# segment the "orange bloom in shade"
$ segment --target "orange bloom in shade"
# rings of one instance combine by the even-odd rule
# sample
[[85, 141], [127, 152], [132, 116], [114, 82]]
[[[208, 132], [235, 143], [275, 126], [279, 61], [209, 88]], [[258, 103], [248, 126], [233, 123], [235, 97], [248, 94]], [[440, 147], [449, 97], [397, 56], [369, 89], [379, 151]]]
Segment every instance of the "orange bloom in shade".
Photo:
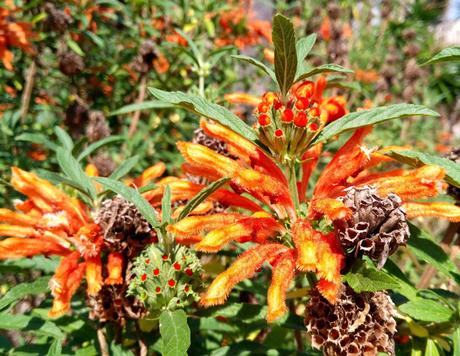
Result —
[[0, 259], [28, 257], [36, 255], [57, 255], [62, 256], [61, 262], [50, 282], [50, 289], [54, 297], [53, 306], [49, 314], [53, 317], [59, 316], [70, 309], [70, 300], [85, 276], [88, 294], [96, 294], [102, 286], [101, 260], [100, 256], [102, 241], [101, 228], [93, 223], [85, 207], [77, 200], [69, 197], [48, 182], [29, 172], [13, 167], [11, 182], [15, 189], [28, 197], [26, 201], [16, 205], [17, 212], [6, 209], [0, 209], [0, 235], [7, 238], [0, 240]]
[[259, 98], [245, 93], [235, 92], [237, 93], [228, 94], [224, 95], [224, 99], [228, 102], [232, 104], [244, 104], [248, 105], [255, 106], [259, 103]]
[[36, 35], [32, 30], [32, 25], [28, 23], [24, 22], [15, 21], [14, 16], [14, 10], [9, 10], [6, 8], [0, 8], [0, 58], [2, 61], [4, 66], [7, 70], [12, 71], [13, 67], [12, 63], [14, 58], [13, 52], [10, 51], [11, 47], [17, 47], [30, 54], [34, 52], [30, 40], [36, 37]]

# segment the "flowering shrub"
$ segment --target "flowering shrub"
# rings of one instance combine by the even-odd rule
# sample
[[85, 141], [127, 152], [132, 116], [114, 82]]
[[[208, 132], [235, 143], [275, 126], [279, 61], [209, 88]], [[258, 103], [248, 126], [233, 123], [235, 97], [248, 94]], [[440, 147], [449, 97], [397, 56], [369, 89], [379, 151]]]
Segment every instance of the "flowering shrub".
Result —
[[[440, 114], [424, 105], [399, 103], [385, 106], [361, 105], [336, 87], [338, 77], [352, 74], [344, 47], [353, 34], [340, 19], [340, 9], [330, 5], [320, 27], [322, 40], [328, 42], [328, 58], [340, 64], [309, 65], [316, 35], [298, 36], [290, 19], [277, 13], [272, 23], [257, 19], [249, 1], [186, 8], [165, 4], [148, 10], [154, 19], [146, 21], [140, 8], [116, 2], [43, 4], [42, 31], [64, 43], [57, 53], [57, 68], [70, 84], [88, 92], [74, 95], [66, 110], [66, 119], [52, 130], [54, 141], [29, 122], [31, 113], [27, 107], [23, 116], [5, 111], [6, 122], [12, 123], [11, 138], [17, 134], [27, 150], [26, 161], [9, 152], [11, 173], [5, 174], [5, 203], [0, 210], [0, 267], [5, 273], [0, 308], [1, 349], [4, 353], [185, 355], [190, 354], [313, 354], [334, 355], [455, 354], [459, 352], [458, 285], [460, 281], [452, 244], [460, 222], [458, 149], [445, 158], [389, 141], [382, 147], [372, 139], [381, 126], [400, 120], [436, 120]], [[109, 29], [126, 29], [129, 10], [138, 21], [136, 30], [113, 41], [127, 46], [126, 57], [108, 71], [95, 64], [103, 58], [83, 50], [100, 44]], [[225, 67], [229, 44], [243, 51], [255, 45], [264, 45], [265, 63], [242, 53], [233, 56], [246, 67], [239, 69], [251, 75], [247, 83], [260, 77], [246, 63], [265, 75], [260, 79], [265, 91], [259, 97], [248, 93], [252, 85], [229, 86], [235, 73]], [[168, 150], [177, 145], [177, 153], [143, 149], [151, 143], [147, 109], [162, 117], [168, 116], [188, 134], [160, 131], [160, 140]], [[136, 101], [108, 115], [106, 97], [114, 99], [130, 93], [128, 82], [140, 89]], [[458, 59], [457, 47], [441, 51], [429, 63]], [[362, 82], [374, 83], [375, 76], [363, 71], [356, 73]], [[116, 115], [131, 115], [129, 125], [114, 123]], [[48, 39], [32, 36], [40, 53]], [[36, 56], [29, 69], [33, 76], [42, 59]], [[238, 115], [215, 101], [238, 105]], [[446, 232], [441, 244], [429, 235]], [[134, 49], [125, 40], [141, 36]], [[56, 95], [41, 100], [51, 107]], [[156, 36], [162, 36], [168, 44], [160, 47]], [[204, 29], [194, 16], [200, 14]], [[154, 99], [145, 100], [148, 91]], [[141, 157], [132, 155], [139, 148]]]

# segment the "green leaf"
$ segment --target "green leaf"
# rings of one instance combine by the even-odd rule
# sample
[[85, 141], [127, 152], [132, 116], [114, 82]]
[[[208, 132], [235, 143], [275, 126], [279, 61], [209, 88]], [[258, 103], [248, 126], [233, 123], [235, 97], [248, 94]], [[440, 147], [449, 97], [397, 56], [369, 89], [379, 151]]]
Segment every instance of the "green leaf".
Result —
[[120, 195], [127, 200], [135, 205], [139, 211], [144, 217], [152, 226], [154, 228], [158, 227], [159, 223], [157, 217], [157, 213], [155, 210], [143, 196], [136, 190], [127, 186], [121, 182], [108, 178], [98, 177], [93, 178], [108, 189]]
[[417, 298], [417, 299], [410, 301], [399, 306], [399, 310], [404, 313], [408, 315], [412, 318], [420, 321], [431, 322], [436, 322], [440, 323], [449, 321], [453, 314], [453, 312], [451, 309], [436, 301], [428, 299]]
[[159, 319], [160, 323], [160, 331], [162, 342], [162, 356], [178, 356], [187, 355], [187, 351], [191, 343], [190, 329], [187, 323], [187, 316], [183, 310], [179, 310], [171, 311], [167, 310], [162, 312]]
[[68, 46], [77, 54], [82, 57], [86, 56], [80, 47], [76, 42], [71, 39], [68, 39], [67, 42]]
[[198, 65], [201, 66], [203, 61], [203, 59], [201, 53], [195, 43], [185, 32], [178, 28], [176, 28], [175, 31], [177, 31], [180, 35], [182, 37], [186, 40], [189, 46], [192, 51]]
[[62, 339], [56, 338], [51, 345], [48, 351], [47, 356], [58, 356], [62, 354], [62, 345], [63, 341]]
[[42, 134], [30, 133], [24, 133], [15, 137], [16, 140], [21, 141], [25, 141], [35, 143], [43, 146], [51, 150], [55, 151], [59, 146], [50, 141], [50, 139], [46, 136]]
[[31, 295], [35, 295], [48, 292], [49, 277], [41, 277], [34, 281], [29, 283], [22, 283], [15, 286], [8, 291], [0, 300], [0, 309], [3, 309], [18, 301], [26, 296]]
[[343, 280], [348, 283], [351, 288], [358, 293], [365, 292], [374, 292], [387, 289], [398, 290], [400, 287], [398, 280], [393, 277], [382, 270], [377, 270], [372, 264], [362, 261], [354, 266], [352, 270], [343, 276]]
[[314, 75], [326, 72], [352, 73], [354, 71], [343, 67], [339, 65], [331, 64], [325, 64], [318, 67], [312, 68], [307, 70], [306, 72], [300, 73], [296, 76], [295, 82], [301, 81], [306, 79]]
[[251, 64], [257, 67], [263, 71], [276, 83], [277, 83], [277, 79], [274, 71], [266, 66], [265, 64], [251, 57], [243, 55], [232, 55], [231, 57]]
[[171, 189], [169, 185], [168, 184], [165, 188], [163, 195], [161, 205], [162, 203], [162, 223], [170, 223], [171, 219]]
[[408, 247], [414, 254], [417, 258], [436, 268], [440, 272], [449, 278], [453, 279], [458, 283], [460, 283], [460, 272], [455, 264], [438, 244], [431, 239], [430, 235], [413, 224], [409, 222], [410, 233], [410, 237], [408, 241]]
[[150, 93], [161, 101], [170, 103], [199, 115], [212, 119], [231, 129], [242, 136], [252, 141], [254, 141], [258, 138], [252, 128], [245, 123], [238, 117], [225, 108], [219, 105], [211, 103], [205, 99], [200, 97], [180, 92], [169, 92], [153, 88], [149, 88]]
[[424, 356], [440, 356], [440, 353], [436, 344], [434, 340], [430, 339], [428, 339], [426, 345], [425, 352]]
[[184, 208], [180, 213], [176, 221], [179, 221], [187, 216], [202, 202], [206, 199], [218, 189], [227, 183], [231, 179], [227, 177], [223, 177], [215, 181], [208, 186], [204, 188], [188, 202]]
[[420, 167], [424, 165], [435, 165], [445, 169], [446, 173], [445, 180], [449, 183], [458, 187], [460, 187], [460, 165], [452, 160], [427, 153], [423, 152], [419, 152], [410, 150], [397, 151], [390, 151], [385, 154], [403, 163], [409, 164], [414, 167]]
[[58, 148], [56, 152], [56, 156], [60, 167], [70, 180], [75, 182], [77, 185], [81, 186], [90, 198], [94, 200], [97, 196], [97, 192], [95, 187], [89, 177], [85, 173], [81, 167], [78, 161], [66, 150], [62, 148]]
[[58, 126], [57, 125], [54, 129], [56, 135], [62, 146], [63, 147], [70, 152], [73, 149], [74, 145], [74, 144], [71, 137], [67, 134], [68, 133]]
[[[89, 202], [90, 206], [91, 204], [91, 198], [85, 188], [79, 184], [68, 178], [64, 177], [57, 173], [42, 169], [38, 169], [37, 172], [38, 173], [40, 177], [47, 180], [56, 185], [61, 184], [66, 185], [80, 192], [80, 193], [85, 197], [81, 199], [90, 199]], [[87, 200], [84, 201], [87, 202]]]
[[326, 126], [313, 142], [316, 143], [323, 142], [333, 137], [347, 131], [356, 129], [365, 126], [377, 124], [382, 122], [406, 117], [423, 116], [437, 117], [440, 115], [432, 110], [424, 106], [411, 104], [393, 104], [395, 105], [384, 106], [352, 113], [348, 114]]
[[113, 356], [134, 356], [134, 353], [129, 350], [124, 349], [122, 345], [119, 344], [114, 341], [113, 340], [110, 346], [110, 350]]
[[460, 62], [460, 46], [456, 46], [452, 47], [449, 47], [442, 50], [426, 62], [422, 64], [424, 65], [436, 63], [443, 62]]
[[460, 356], [460, 327], [457, 327], [454, 332], [453, 335], [453, 356]]
[[39, 335], [62, 339], [64, 335], [61, 330], [57, 327], [55, 323], [38, 318], [27, 315], [14, 314], [6, 313], [0, 313], [0, 329], [9, 330], [20, 330], [24, 332], [32, 332]]
[[110, 116], [121, 115], [137, 111], [141, 111], [145, 110], [154, 109], [169, 108], [173, 107], [173, 105], [169, 103], [165, 103], [157, 100], [154, 100], [150, 101], [145, 101], [141, 103], [136, 103], [127, 105], [120, 108], [112, 112], [107, 116]]
[[120, 166], [115, 169], [109, 177], [111, 179], [115, 180], [119, 180], [129, 173], [133, 167], [137, 164], [139, 160], [139, 155], [134, 155], [136, 156], [131, 157], [123, 162]]
[[272, 38], [275, 49], [275, 73], [280, 90], [283, 97], [286, 95], [293, 83], [295, 78], [298, 62], [296, 50], [296, 42], [294, 28], [290, 20], [281, 14], [278, 14], [274, 16], [273, 25]]
[[298, 63], [297, 65], [295, 78], [297, 78], [300, 74], [302, 70], [303, 64], [303, 62], [312, 49], [317, 37], [315, 33], [313, 33], [306, 37], [300, 39], [296, 44], [296, 50]]
[[126, 139], [126, 137], [124, 136], [118, 135], [116, 136], [110, 136], [95, 142], [86, 147], [79, 155], [77, 158], [77, 161], [81, 161], [95, 151], [104, 146], [112, 143], [122, 141]]

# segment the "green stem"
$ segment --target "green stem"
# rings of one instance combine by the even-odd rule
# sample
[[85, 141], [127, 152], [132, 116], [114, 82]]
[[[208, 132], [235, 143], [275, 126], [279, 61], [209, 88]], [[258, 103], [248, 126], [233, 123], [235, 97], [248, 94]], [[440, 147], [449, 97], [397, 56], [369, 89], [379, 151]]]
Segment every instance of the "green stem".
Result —
[[297, 185], [296, 168], [296, 164], [295, 159], [290, 159], [288, 167], [289, 187], [291, 195], [293, 198], [294, 204], [297, 211], [299, 208], [299, 198]]

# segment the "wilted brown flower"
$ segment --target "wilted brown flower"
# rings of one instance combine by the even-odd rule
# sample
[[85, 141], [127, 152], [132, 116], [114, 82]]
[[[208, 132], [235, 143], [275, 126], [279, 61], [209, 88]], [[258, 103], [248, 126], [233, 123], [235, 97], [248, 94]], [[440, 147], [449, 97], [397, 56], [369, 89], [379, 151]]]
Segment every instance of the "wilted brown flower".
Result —
[[351, 187], [346, 190], [347, 194], [343, 197], [339, 198], [346, 206], [352, 210], [352, 218], [346, 222], [344, 226], [339, 227], [339, 238], [343, 248], [351, 256], [366, 255], [378, 262], [379, 268], [383, 266], [389, 256], [396, 251], [397, 247], [405, 244], [409, 236], [409, 231], [406, 218], [406, 213], [401, 207], [402, 200], [395, 194], [390, 194], [384, 198], [377, 195], [377, 190], [373, 187], [366, 186], [362, 187]]
[[349, 286], [343, 286], [336, 303], [333, 305], [323, 298], [317, 289], [312, 289], [311, 298], [307, 306], [305, 322], [308, 331], [312, 338], [312, 347], [322, 349], [325, 356], [341, 356], [360, 355], [373, 356], [382, 351], [394, 356], [394, 342], [393, 337], [396, 331], [396, 323], [393, 317], [395, 313], [395, 307], [388, 295], [382, 292], [356, 294]]
[[100, 152], [90, 158], [89, 161], [97, 168], [97, 172], [99, 176], [106, 177], [110, 176], [111, 173], [115, 170], [116, 166], [115, 162], [113, 160], [109, 154], [102, 152]]
[[110, 128], [106, 119], [104, 115], [101, 111], [91, 111], [89, 117], [89, 122], [86, 129], [86, 133], [88, 138], [90, 142], [95, 142], [100, 140], [106, 137], [110, 136]]
[[59, 54], [59, 68], [62, 73], [68, 76], [72, 76], [81, 72], [84, 68], [84, 62], [82, 57], [72, 51], [67, 51]]
[[72, 22], [72, 18], [64, 11], [56, 9], [55, 4], [47, 2], [44, 6], [45, 11], [47, 16], [44, 22], [44, 26], [45, 30], [60, 33], [64, 32], [67, 28]]

